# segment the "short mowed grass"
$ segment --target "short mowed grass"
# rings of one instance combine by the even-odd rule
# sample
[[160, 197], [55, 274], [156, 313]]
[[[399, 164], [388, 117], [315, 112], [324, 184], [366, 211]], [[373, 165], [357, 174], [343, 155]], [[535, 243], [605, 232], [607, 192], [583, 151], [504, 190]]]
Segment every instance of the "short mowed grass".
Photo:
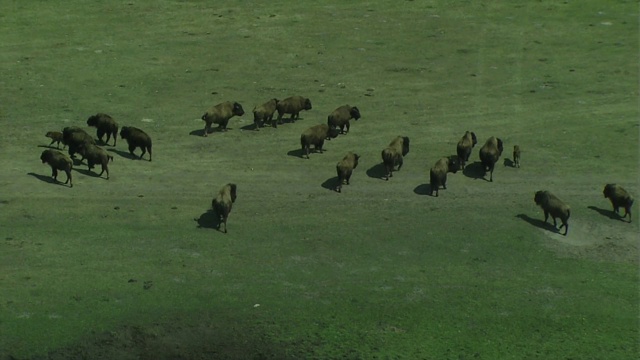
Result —
[[[0, 3], [0, 151], [4, 170], [0, 175], [0, 359], [635, 359], [639, 356], [638, 217], [630, 224], [616, 219], [601, 191], [605, 183], [616, 182], [638, 197], [638, 7], [636, 1], [412, 1], [346, 2], [122, 1], [9, 1]], [[125, 140], [106, 148], [114, 157], [109, 181], [96, 177], [82, 164], [75, 165], [73, 189], [52, 183], [39, 155], [49, 142], [43, 134], [69, 126], [86, 126], [86, 118], [98, 112], [109, 113], [122, 125], [141, 127], [154, 139], [153, 162], [129, 159]], [[323, 122], [332, 110], [343, 104], [357, 105], [363, 117], [351, 125], [351, 132], [325, 143], [326, 152], [301, 159], [299, 137], [304, 129]], [[253, 131], [251, 109], [269, 99], [293, 95], [309, 96], [314, 107], [294, 123]], [[427, 196], [429, 168], [441, 157], [454, 154], [457, 142], [467, 129], [480, 138], [467, 170], [452, 174], [438, 198]], [[569, 235], [565, 238], [542, 224], [543, 215], [533, 202], [534, 191], [547, 189], [572, 206]], [[241, 102], [247, 114], [231, 119], [228, 131], [203, 137], [201, 116], [208, 107], [227, 100]], [[388, 181], [380, 180], [380, 152], [396, 135], [410, 136], [412, 146], [402, 168]], [[222, 184], [236, 182], [239, 196], [230, 216], [226, 235], [212, 227], [211, 201]], [[478, 149], [490, 135], [504, 139], [505, 148], [491, 184], [477, 173]], [[335, 165], [348, 150], [363, 156], [349, 186], [335, 194]], [[522, 147], [522, 168], [503, 166], [515, 143]]]

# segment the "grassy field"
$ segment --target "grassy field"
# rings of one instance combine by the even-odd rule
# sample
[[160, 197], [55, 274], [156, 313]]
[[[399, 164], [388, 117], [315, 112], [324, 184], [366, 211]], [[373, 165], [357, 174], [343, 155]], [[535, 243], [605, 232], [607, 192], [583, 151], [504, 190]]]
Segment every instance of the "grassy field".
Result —
[[[638, 215], [631, 224], [618, 220], [601, 191], [605, 183], [616, 182], [639, 197], [638, 1], [379, 1], [356, 4], [340, 1], [255, 2], [241, 1], [4, 1], [0, 4], [0, 149], [4, 171], [0, 175], [0, 359], [635, 359], [640, 355]], [[106, 148], [114, 157], [109, 181], [98, 177], [83, 164], [75, 164], [73, 189], [53, 183], [38, 156], [50, 144], [44, 133], [68, 126], [85, 126], [88, 116], [105, 111], [122, 125], [142, 127], [154, 140], [153, 162], [130, 159], [124, 139]], [[358, 106], [363, 118], [351, 125], [351, 132], [325, 143], [326, 152], [301, 159], [299, 136], [308, 127], [322, 123], [334, 108], [346, 104]], [[267, 100], [295, 95], [309, 96], [314, 106], [296, 122], [253, 132], [251, 109]], [[429, 168], [442, 156], [454, 154], [457, 142], [467, 129], [480, 138], [467, 169], [451, 175], [439, 198], [428, 196]], [[535, 190], [551, 190], [572, 207], [569, 235], [563, 236], [543, 224], [543, 212], [532, 202]], [[226, 100], [241, 102], [247, 114], [230, 120], [229, 131], [202, 136], [204, 110]], [[402, 168], [389, 182], [381, 180], [380, 152], [396, 135], [410, 136], [411, 148]], [[224, 235], [212, 226], [211, 201], [221, 186], [229, 181], [238, 184], [238, 195]], [[502, 138], [506, 147], [490, 184], [478, 171], [478, 149], [490, 135]], [[334, 193], [335, 165], [348, 150], [363, 156], [348, 186]], [[522, 147], [522, 168], [507, 167], [514, 143]]]

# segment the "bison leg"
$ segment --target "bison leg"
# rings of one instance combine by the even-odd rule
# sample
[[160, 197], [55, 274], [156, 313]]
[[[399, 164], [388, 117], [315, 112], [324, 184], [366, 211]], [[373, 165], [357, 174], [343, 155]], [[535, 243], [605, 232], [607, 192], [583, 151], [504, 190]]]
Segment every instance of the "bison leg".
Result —
[[549, 215], [549, 212], [545, 210], [544, 209], [545, 223], [547, 223]]
[[70, 187], [73, 187], [72, 181], [72, 177], [71, 172], [70, 170], [65, 170], [65, 172], [67, 176], [67, 181], [66, 179], [65, 184], [70, 183]]
[[400, 158], [398, 162], [398, 168], [397, 170], [399, 171], [403, 165], [403, 158]]
[[348, 133], [350, 130], [350, 124], [348, 121], [345, 125], [346, 129], [346, 133], [345, 131], [342, 131], [344, 135], [345, 134]]
[[57, 181], [57, 176], [58, 172], [56, 168], [54, 167], [52, 167], [52, 175], [51, 175], [54, 179], [55, 180]]
[[131, 155], [134, 155], [134, 151], [136, 148], [136, 146], [131, 144], [129, 144], [128, 149]]
[[140, 159], [142, 159], [144, 155], [145, 153], [146, 155], [146, 147], [144, 146], [139, 147], [141, 148], [142, 152], [139, 158]]

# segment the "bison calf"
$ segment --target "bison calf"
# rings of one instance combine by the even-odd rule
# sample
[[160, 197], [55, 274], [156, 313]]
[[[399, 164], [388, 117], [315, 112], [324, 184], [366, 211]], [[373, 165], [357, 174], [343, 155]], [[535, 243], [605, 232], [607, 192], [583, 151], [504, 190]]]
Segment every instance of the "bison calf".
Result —
[[[339, 127], [342, 134], [349, 133], [350, 125], [350, 119], [354, 119], [357, 121], [361, 116], [358, 108], [347, 105], [343, 105], [334, 110], [328, 117], [328, 125], [332, 127]], [[346, 126], [346, 132], [344, 130]]]
[[218, 129], [222, 131], [226, 131], [229, 120], [234, 116], [240, 116], [244, 115], [244, 111], [240, 103], [227, 101], [216, 105], [209, 109], [201, 118], [205, 123], [204, 136], [207, 137], [213, 123], [218, 124]]
[[152, 161], [152, 141], [149, 135], [146, 134], [143, 130], [133, 127], [123, 126], [120, 132], [121, 138], [126, 139], [128, 144], [128, 148], [131, 155], [134, 155], [134, 151], [137, 147], [141, 148], [142, 152], [139, 157], [141, 160], [143, 156], [148, 150], [149, 156], [149, 161]]
[[220, 229], [221, 225], [224, 225], [224, 233], [227, 233], [227, 221], [230, 211], [231, 213], [232, 206], [236, 199], [236, 192], [237, 188], [236, 184], [229, 183], [224, 185], [219, 192], [212, 202], [212, 206], [213, 210], [218, 218], [218, 222], [217, 229]]
[[71, 171], [73, 166], [72, 160], [66, 155], [58, 151], [54, 150], [44, 150], [42, 153], [40, 158], [43, 164], [45, 163], [49, 164], [52, 170], [52, 175], [53, 179], [57, 181], [58, 170], [61, 170], [65, 172], [67, 176], [67, 179], [64, 184], [69, 183], [69, 187], [73, 187]]
[[520, 156], [521, 154], [519, 145], [514, 145], [513, 152], [513, 157], [514, 167], [520, 168]]
[[254, 118], [255, 130], [259, 130], [259, 127], [263, 127], [266, 122], [272, 123], [273, 117], [276, 110], [277, 105], [279, 100], [274, 98], [261, 105], [257, 106], [253, 109]]
[[338, 129], [332, 128], [325, 124], [321, 124], [312, 127], [306, 130], [302, 133], [300, 138], [302, 150], [308, 160], [309, 158], [310, 148], [312, 144], [315, 150], [322, 153], [322, 148], [325, 140], [330, 140], [338, 136]]
[[490, 182], [494, 181], [493, 180], [492, 176], [496, 162], [498, 161], [503, 151], [503, 143], [501, 139], [494, 137], [490, 137], [481, 149], [479, 155], [486, 175], [487, 170], [490, 172]]
[[633, 197], [623, 188], [619, 185], [615, 184], [606, 184], [603, 191], [604, 198], [609, 198], [613, 207], [614, 212], [619, 215], [619, 207], [623, 207], [625, 209], [625, 213], [622, 219], [626, 218], [627, 215], [629, 215], [629, 222], [633, 221], [632, 220], [631, 208], [634, 202]]
[[63, 133], [58, 131], [50, 131], [46, 133], [46, 137], [51, 139], [52, 140], [49, 146], [54, 145], [52, 144], [57, 143], [55, 147], [59, 148], [60, 143], [63, 142], [63, 150], [65, 146], [66, 148], [66, 144], [64, 144], [63, 139]]
[[409, 138], [405, 136], [398, 136], [390, 143], [388, 147], [383, 150], [381, 154], [383, 162], [386, 172], [386, 176], [385, 180], [390, 180], [388, 179], [394, 175], [392, 173], [397, 165], [397, 171], [399, 171], [403, 164], [403, 157], [407, 155], [409, 151]]
[[357, 167], [360, 156], [357, 154], [350, 152], [349, 151], [341, 161], [337, 163], [336, 167], [338, 179], [338, 183], [335, 189], [337, 192], [341, 192], [342, 185], [344, 184], [349, 185], [350, 178], [354, 169]]
[[467, 161], [468, 161], [473, 148], [477, 143], [477, 138], [474, 132], [465, 131], [465, 133], [457, 145], [457, 152], [459, 163], [461, 168], [464, 169]]
[[284, 114], [291, 114], [290, 118], [292, 122], [299, 118], [300, 111], [305, 110], [311, 110], [312, 108], [310, 99], [300, 96], [293, 96], [282, 100], [278, 102], [276, 108], [278, 113], [277, 124], [273, 123], [275, 128], [278, 124], [282, 124], [282, 118]]
[[450, 156], [439, 159], [435, 164], [430, 170], [430, 195], [432, 195], [435, 190], [435, 196], [438, 197], [440, 185], [446, 190], [447, 172], [456, 173], [459, 168], [459, 160], [458, 156]]
[[533, 201], [543, 209], [546, 223], [550, 214], [553, 219], [554, 227], [557, 227], [556, 218], [560, 218], [562, 224], [559, 228], [565, 227], [565, 231], [563, 235], [567, 235], [568, 229], [568, 220], [570, 216], [570, 207], [554, 195], [547, 191], [536, 191]]
[[114, 119], [109, 115], [102, 113], [97, 114], [89, 117], [87, 121], [87, 125], [93, 127], [97, 128], [97, 137], [102, 143], [102, 139], [105, 133], [107, 137], [105, 143], [107, 146], [109, 141], [112, 135], [115, 143], [112, 145], [116, 147], [118, 130], [118, 125]]

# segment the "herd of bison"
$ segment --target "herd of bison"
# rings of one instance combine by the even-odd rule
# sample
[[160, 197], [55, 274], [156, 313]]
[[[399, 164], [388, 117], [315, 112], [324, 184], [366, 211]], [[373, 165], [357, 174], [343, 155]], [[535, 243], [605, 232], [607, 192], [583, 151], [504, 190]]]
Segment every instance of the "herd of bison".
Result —
[[[68, 150], [68, 155], [53, 149], [44, 150], [41, 155], [42, 163], [50, 164], [53, 179], [57, 181], [58, 170], [64, 171], [68, 177], [65, 183], [73, 187], [71, 170], [74, 164], [72, 160], [77, 152], [82, 156], [80, 163], [85, 160], [90, 170], [97, 164], [101, 165], [100, 177], [104, 172], [109, 179], [108, 162], [114, 158], [106, 151], [95, 144], [97, 140], [80, 127], [66, 127], [61, 131], [50, 131], [45, 135], [51, 139], [50, 147], [55, 143], [58, 148], [61, 142]], [[308, 160], [312, 144], [316, 152], [322, 152], [323, 142], [349, 132], [351, 119], [358, 120], [361, 116], [358, 108], [347, 105], [343, 105], [334, 110], [328, 117], [326, 124], [321, 124], [310, 127], [302, 133], [300, 139], [303, 154]], [[110, 115], [99, 113], [88, 118], [87, 125], [96, 128], [98, 141], [107, 146], [112, 136], [116, 147], [118, 130], [121, 138], [127, 140], [129, 152], [133, 155], [137, 148], [141, 149], [140, 160], [148, 152], [150, 162], [152, 158], [152, 139], [147, 133], [137, 127], [123, 126], [120, 130], [116, 121]], [[301, 96], [293, 96], [282, 100], [272, 99], [253, 109], [255, 131], [268, 124], [273, 127], [282, 124], [283, 115], [290, 115], [290, 121], [295, 122], [302, 110], [312, 110], [311, 100]], [[477, 138], [474, 132], [466, 131], [457, 144], [457, 155], [440, 158], [430, 170], [430, 194], [437, 196], [440, 188], [446, 189], [447, 173], [455, 173], [460, 169], [464, 169], [474, 147], [477, 143]], [[535, 192], [534, 202], [543, 209], [546, 223], [550, 214], [556, 227], [556, 218], [560, 219], [562, 223], [559, 229], [565, 228], [564, 235], [568, 232], [568, 220], [570, 216], [570, 207], [552, 193], [543, 190]], [[205, 138], [210, 133], [212, 124], [217, 124], [220, 131], [226, 131], [228, 122], [232, 117], [245, 115], [240, 103], [227, 101], [214, 106], [207, 110], [201, 119], [205, 122], [204, 133]], [[389, 180], [394, 171], [399, 171], [403, 164], [403, 157], [409, 153], [409, 138], [405, 136], [398, 136], [380, 153], [385, 170], [384, 180]], [[229, 183], [223, 186], [212, 202], [212, 208], [219, 220], [217, 229], [227, 232], [227, 218], [236, 199], [236, 184]], [[489, 181], [493, 181], [493, 170], [503, 151], [503, 141], [499, 138], [493, 136], [488, 138], [478, 153], [485, 173], [489, 172]], [[622, 219], [628, 216], [631, 223], [631, 206], [635, 200], [618, 184], [606, 184], [602, 194], [611, 201], [614, 210], [617, 214], [620, 207], [626, 209]], [[349, 151], [336, 166], [338, 181], [335, 191], [340, 192], [343, 184], [348, 184], [353, 171], [357, 167], [360, 156]], [[520, 148], [515, 144], [513, 152], [513, 167], [520, 167]], [[276, 110], [278, 114], [277, 119], [273, 119]], [[106, 134], [106, 141], [102, 140]]]

